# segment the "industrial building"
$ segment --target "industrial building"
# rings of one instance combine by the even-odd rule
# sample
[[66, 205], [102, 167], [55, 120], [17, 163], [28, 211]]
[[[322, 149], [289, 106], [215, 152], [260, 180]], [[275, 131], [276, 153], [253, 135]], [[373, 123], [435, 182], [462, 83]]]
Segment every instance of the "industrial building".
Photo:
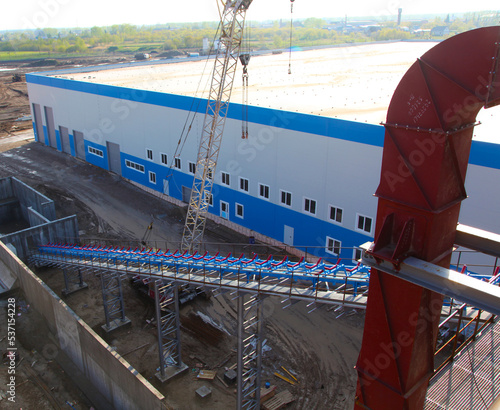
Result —
[[[257, 56], [253, 59], [252, 78], [257, 77], [255, 103], [251, 98], [248, 113], [250, 138], [241, 139], [242, 106], [239, 102], [237, 84], [229, 110], [209, 208], [210, 214], [249, 235], [296, 247], [315, 255], [331, 259], [356, 257], [358, 245], [373, 239], [377, 202], [373, 196], [379, 181], [384, 129], [381, 124], [393, 86], [412, 62], [435, 43], [389, 43], [307, 51], [294, 53], [294, 75], [270, 74], [259, 79], [259, 70], [281, 70], [282, 55]], [[197, 70], [202, 62], [171, 63], [167, 59], [128, 66], [99, 66], [26, 75], [36, 140], [117, 174], [144, 187], [183, 202], [189, 202], [206, 100], [194, 97]], [[466, 186], [470, 197], [463, 203], [460, 223], [500, 233], [500, 221], [495, 216], [495, 205], [500, 199], [500, 191], [489, 189], [500, 176], [499, 145], [478, 138], [472, 143]], [[187, 126], [192, 130], [186, 142], [180, 138]], [[187, 120], [192, 112], [199, 112], [190, 125]], [[428, 147], [424, 145], [417, 155], [424, 155]], [[344, 72], [343, 77], [336, 70], [336, 64]], [[188, 79], [179, 82], [180, 72]], [[403, 55], [407, 62], [396, 60]]]

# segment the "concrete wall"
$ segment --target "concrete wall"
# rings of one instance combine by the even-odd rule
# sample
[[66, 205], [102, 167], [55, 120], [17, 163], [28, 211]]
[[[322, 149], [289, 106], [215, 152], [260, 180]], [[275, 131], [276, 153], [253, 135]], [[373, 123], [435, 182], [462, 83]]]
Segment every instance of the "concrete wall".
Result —
[[31, 227], [33, 227], [44, 224], [49, 222], [51, 221], [39, 213], [31, 207], [27, 207], [28, 215], [28, 220]]
[[15, 178], [11, 177], [13, 195], [20, 201], [22, 213], [25, 220], [29, 221], [28, 207], [32, 207], [36, 211], [48, 219], [52, 221], [56, 219], [56, 215], [54, 202], [42, 194], [41, 194], [34, 189]]
[[14, 196], [12, 188], [11, 178], [3, 178], [5, 179], [0, 179], [0, 200], [3, 199], [9, 198]]
[[0, 259], [14, 274], [29, 303], [46, 319], [49, 329], [57, 338], [58, 345], [100, 393], [117, 409], [141, 409], [162, 410], [167, 408], [164, 396], [159, 392], [128, 363], [118, 354], [114, 351], [53, 292], [0, 241]]
[[3, 202], [0, 198], [0, 224], [4, 224], [21, 219], [20, 204], [18, 200], [12, 197], [11, 200], [7, 199], [3, 200]]
[[[73, 216], [50, 222], [0, 237], [0, 241], [6, 244], [10, 243], [16, 248], [18, 256], [22, 258], [26, 257], [29, 253], [30, 249], [38, 245], [53, 242], [67, 241], [65, 238], [78, 238], [79, 231], [77, 219], [74, 214]], [[30, 213], [32, 217], [42, 221], [43, 217], [40, 215], [36, 216], [35, 211], [31, 210]]]

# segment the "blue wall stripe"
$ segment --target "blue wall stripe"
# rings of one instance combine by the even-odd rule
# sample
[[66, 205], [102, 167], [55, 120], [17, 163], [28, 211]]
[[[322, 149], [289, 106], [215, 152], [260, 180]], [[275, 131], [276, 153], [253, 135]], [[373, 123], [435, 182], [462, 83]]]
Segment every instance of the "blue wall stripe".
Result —
[[498, 144], [480, 141], [472, 141], [472, 144], [469, 159], [469, 163], [475, 165], [497, 169], [500, 169], [500, 145]]

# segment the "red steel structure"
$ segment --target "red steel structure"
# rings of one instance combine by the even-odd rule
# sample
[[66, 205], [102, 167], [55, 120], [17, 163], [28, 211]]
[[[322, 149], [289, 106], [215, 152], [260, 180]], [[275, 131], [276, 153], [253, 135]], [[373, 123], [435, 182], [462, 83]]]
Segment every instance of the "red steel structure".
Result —
[[[500, 104], [500, 76], [498, 72], [500, 45], [500, 27], [496, 26], [469, 31], [455, 36], [440, 43], [427, 52], [411, 66], [397, 87], [388, 110], [380, 182], [376, 194], [379, 199], [374, 243], [369, 252], [377, 260], [390, 261], [397, 269], [401, 261], [410, 256], [449, 268], [461, 203], [466, 197], [464, 184], [473, 132], [479, 110]], [[356, 367], [358, 375], [355, 409], [423, 409], [429, 379], [434, 369], [433, 358], [442, 304], [442, 295], [372, 268], [362, 346]]]

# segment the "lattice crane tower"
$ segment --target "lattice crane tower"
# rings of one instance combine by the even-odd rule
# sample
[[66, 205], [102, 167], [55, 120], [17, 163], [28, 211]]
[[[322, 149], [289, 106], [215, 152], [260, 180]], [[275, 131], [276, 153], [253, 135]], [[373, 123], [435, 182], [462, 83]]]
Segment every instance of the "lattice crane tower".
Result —
[[217, 49], [207, 106], [204, 121], [190, 200], [183, 233], [181, 248], [191, 253], [197, 250], [203, 238], [207, 213], [212, 191], [213, 181], [232, 89], [243, 35], [246, 13], [253, 0], [219, 0], [218, 4], [221, 21], [221, 32]]

